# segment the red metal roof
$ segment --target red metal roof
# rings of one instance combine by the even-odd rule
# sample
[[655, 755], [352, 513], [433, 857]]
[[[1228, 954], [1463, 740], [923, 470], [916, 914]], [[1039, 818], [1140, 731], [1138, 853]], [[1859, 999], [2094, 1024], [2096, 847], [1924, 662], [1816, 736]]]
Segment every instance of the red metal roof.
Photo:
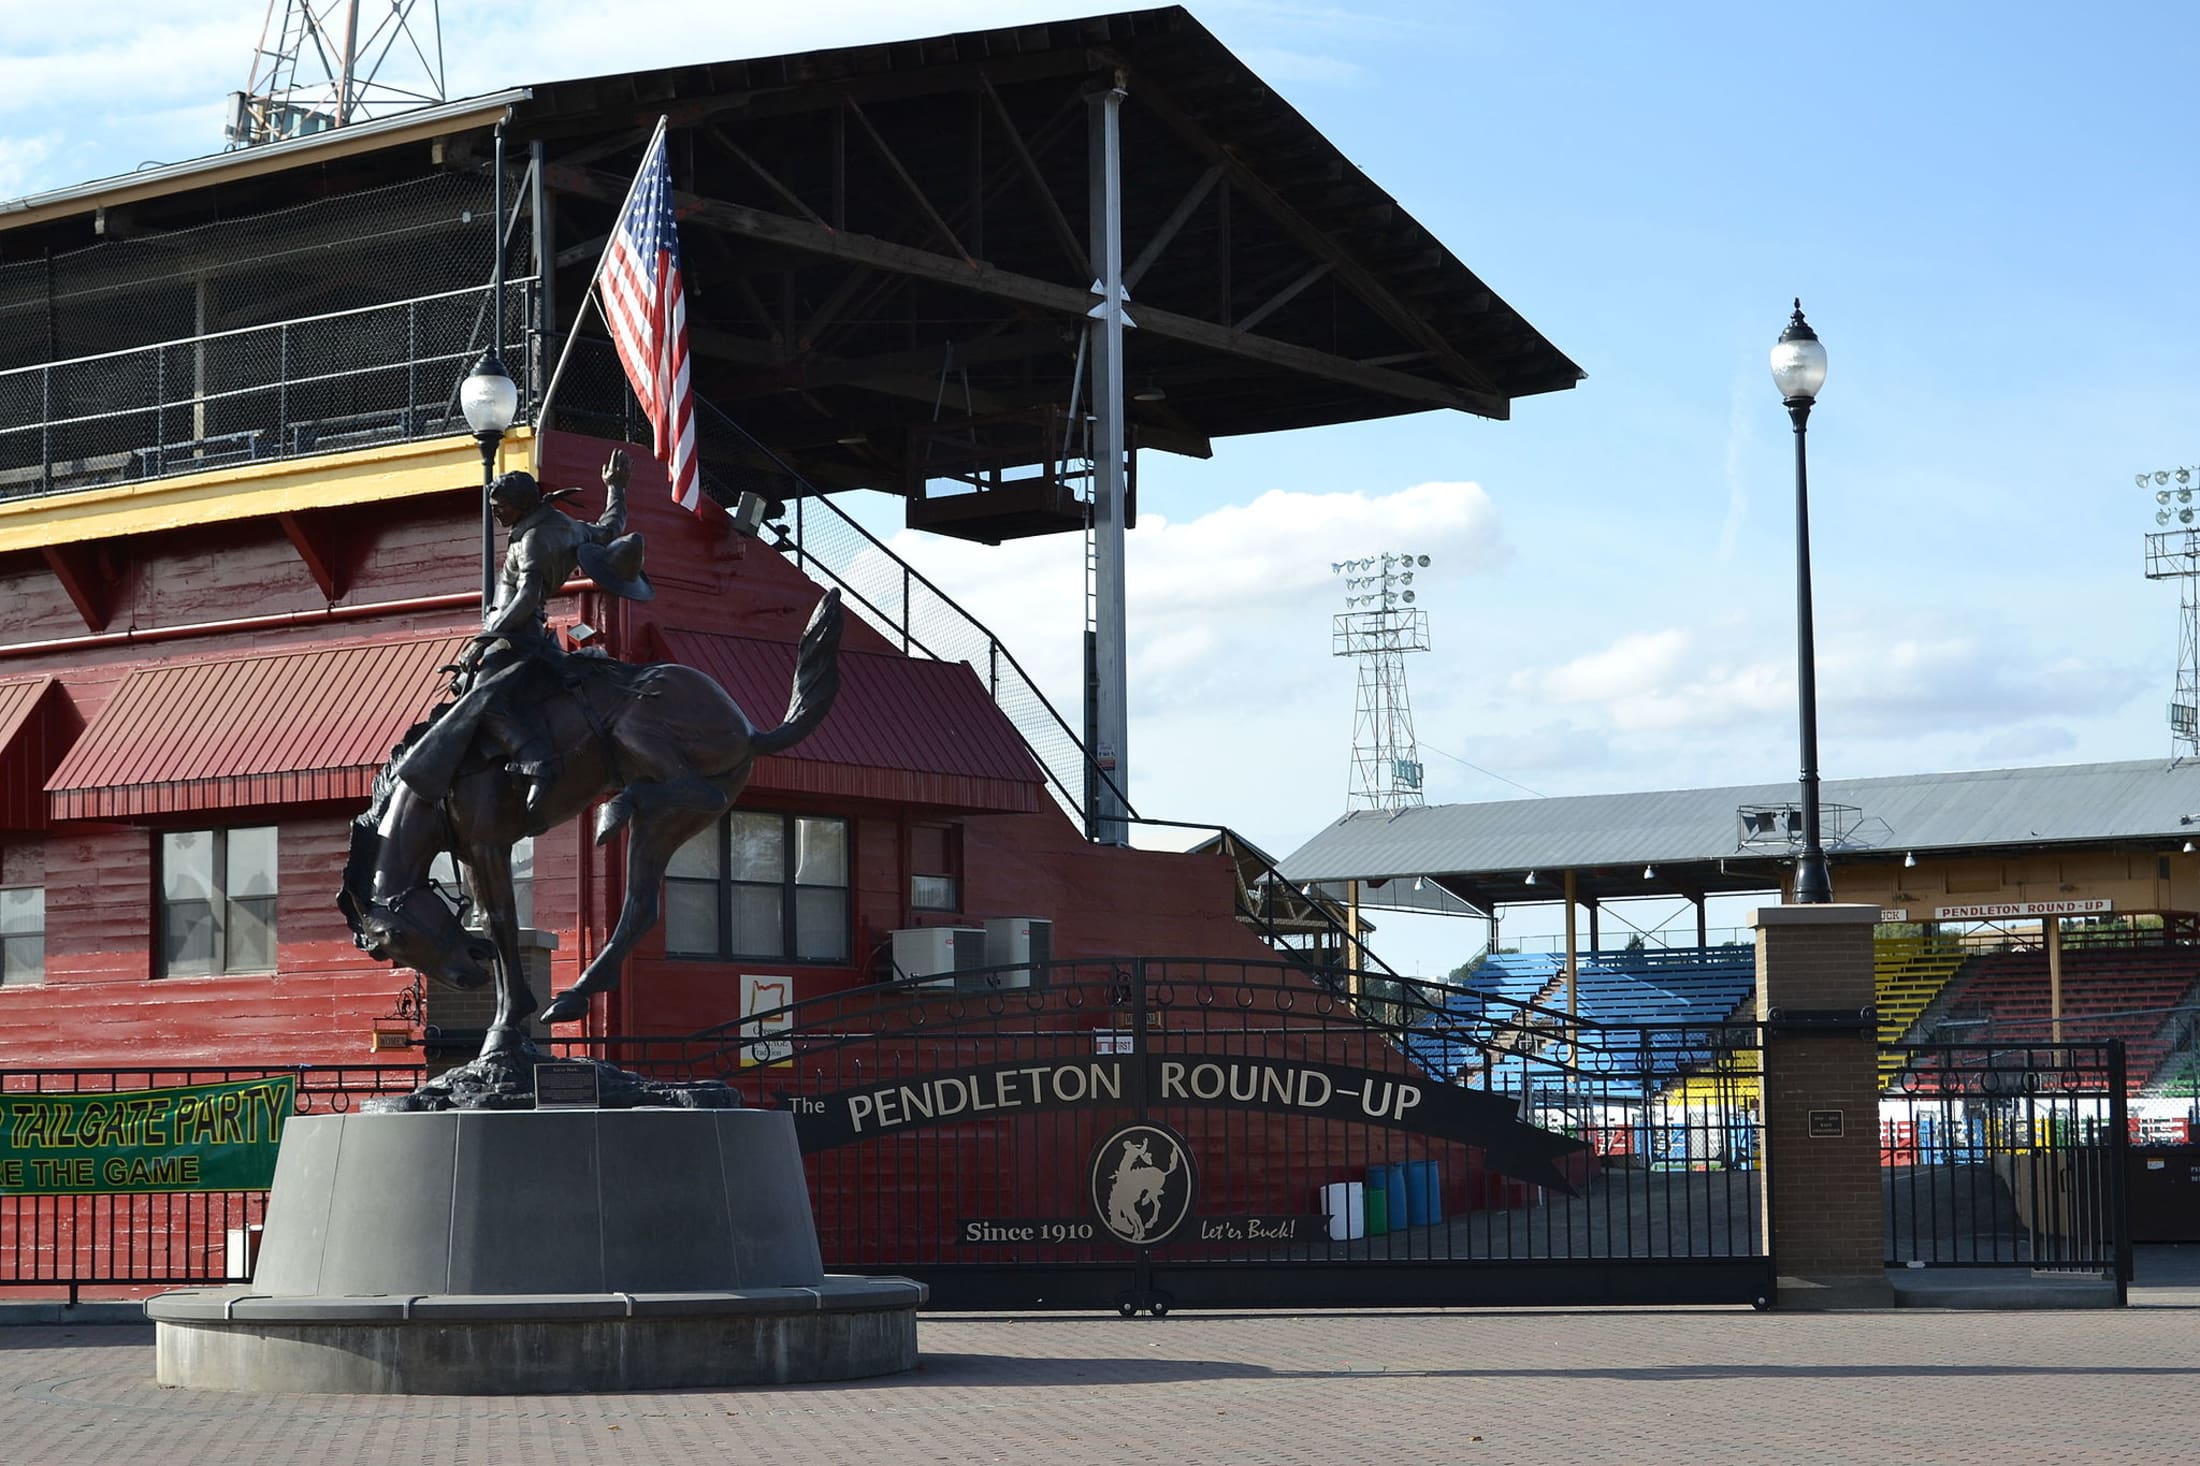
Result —
[[54, 819], [107, 819], [173, 812], [363, 798], [397, 740], [444, 695], [445, 681], [436, 668], [457, 658], [469, 639], [447, 636], [169, 664], [133, 672], [44, 785]]
[[41, 705], [54, 683], [50, 676], [0, 683], [0, 828], [15, 830], [44, 828], [48, 822], [42, 786], [45, 776], [59, 756], [58, 743], [66, 742], [58, 717], [41, 714]]
[[[833, 709], [820, 727], [789, 753], [760, 758], [752, 786], [761, 790], [823, 794], [980, 812], [1033, 812], [1044, 805], [1044, 775], [1016, 730], [966, 664], [844, 650], [839, 655], [840, 687]], [[665, 628], [660, 632], [672, 659], [712, 675], [760, 727], [776, 725], [787, 703], [797, 648], [789, 643]]]

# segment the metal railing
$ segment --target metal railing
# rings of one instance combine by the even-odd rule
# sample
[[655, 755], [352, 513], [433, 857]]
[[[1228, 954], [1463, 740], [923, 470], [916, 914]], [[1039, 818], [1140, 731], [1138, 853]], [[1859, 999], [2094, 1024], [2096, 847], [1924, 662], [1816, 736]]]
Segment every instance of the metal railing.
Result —
[[[457, 383], [491, 336], [489, 291], [469, 288], [0, 371], [0, 499], [151, 480], [230, 466], [444, 436], [467, 430], [457, 402]], [[506, 284], [505, 340], [521, 343], [535, 318], [537, 281], [531, 277]], [[507, 360], [519, 386], [523, 418], [533, 403], [535, 352], [515, 349]]]
[[2130, 1122], [2125, 1099], [2125, 1047], [2112, 1040], [2094, 1043], [1894, 1045], [1885, 1049], [1900, 1064], [1896, 1081], [1882, 1102], [1880, 1140], [1889, 1265], [2100, 1269], [2122, 1285], [2132, 1274], [2125, 1191]]
[[[249, 1274], [238, 1267], [244, 1235], [263, 1220], [264, 1191], [205, 1191], [132, 1194], [44, 1195], [0, 1194], [0, 1286], [64, 1290], [73, 1305], [84, 1287], [219, 1284], [246, 1280]], [[297, 1077], [296, 1114], [344, 1113], [373, 1095], [409, 1092], [421, 1082], [423, 1070], [408, 1066], [204, 1066], [176, 1064], [129, 1068], [52, 1068], [0, 1070], [0, 1104], [10, 1095], [100, 1093], [248, 1080], [287, 1074]]]

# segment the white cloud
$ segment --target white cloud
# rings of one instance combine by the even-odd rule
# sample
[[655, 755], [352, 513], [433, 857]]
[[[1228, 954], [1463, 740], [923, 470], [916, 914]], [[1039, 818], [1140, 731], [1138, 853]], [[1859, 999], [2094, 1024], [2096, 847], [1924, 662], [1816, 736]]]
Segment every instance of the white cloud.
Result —
[[1677, 627], [1626, 634], [1603, 650], [1574, 659], [1545, 673], [1520, 675], [1514, 685], [1561, 703], [1618, 702], [1659, 695], [1681, 668], [1693, 642], [1689, 633]]

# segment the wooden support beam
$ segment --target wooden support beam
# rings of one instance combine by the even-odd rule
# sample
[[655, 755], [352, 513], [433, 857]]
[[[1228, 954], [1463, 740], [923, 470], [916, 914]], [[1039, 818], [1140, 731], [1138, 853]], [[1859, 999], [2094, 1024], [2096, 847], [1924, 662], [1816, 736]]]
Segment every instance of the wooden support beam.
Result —
[[941, 239], [968, 264], [976, 264], [952, 229], [932, 204], [929, 198], [858, 104], [851, 98], [843, 98], [845, 111], [854, 118], [870, 139], [879, 155]]
[[1134, 289], [1138, 282], [1174, 241], [1199, 206], [1222, 178], [1224, 169], [1218, 164], [1210, 166], [1191, 187], [1124, 272], [1125, 289]]
[[336, 602], [348, 593], [359, 559], [362, 536], [356, 533], [350, 517], [333, 510], [304, 510], [277, 513], [276, 520], [327, 601]]
[[838, 286], [812, 313], [802, 327], [794, 344], [797, 351], [806, 351], [812, 348], [873, 274], [869, 269], [858, 267], [849, 271]]
[[1002, 100], [990, 82], [981, 77], [984, 95], [989, 101], [1023, 175], [1040, 202], [1042, 214], [1080, 279], [1091, 279], [1094, 273], [1089, 256], [1049, 187], [1044, 171], [1038, 164]]
[[1486, 393], [1495, 392], [1495, 382], [1418, 312], [1398, 299], [1373, 273], [1352, 257], [1332, 234], [1309, 221], [1242, 162], [1222, 148], [1206, 130], [1183, 111], [1149, 78], [1142, 78], [1133, 94], [1138, 104], [1151, 110], [1186, 142], [1224, 170], [1231, 186], [1317, 259], [1330, 261], [1345, 286], [1402, 336], [1425, 349], [1466, 387]]
[[[675, 194], [681, 217], [740, 238], [859, 264], [884, 272], [916, 278], [1082, 320], [1091, 304], [1090, 291], [847, 231], [825, 229], [801, 220], [719, 200]], [[1509, 418], [1509, 398], [1362, 363], [1325, 351], [1233, 329], [1218, 323], [1152, 307], [1133, 307], [1133, 319], [1149, 336], [1176, 341], [1426, 406], [1451, 408], [1497, 419]], [[593, 198], [621, 198], [626, 181], [612, 175], [553, 167], [546, 174], [552, 186]]]
[[803, 217], [822, 227], [832, 227], [790, 188], [716, 126], [706, 124], [701, 130], [713, 143], [745, 166], [776, 195]]
[[105, 544], [76, 543], [41, 547], [40, 554], [90, 632], [104, 632], [112, 619], [115, 597], [122, 578], [110, 548]]
[[1331, 271], [1333, 267], [1328, 261], [1317, 263], [1284, 286], [1267, 300], [1234, 323], [1233, 330], [1250, 331]]

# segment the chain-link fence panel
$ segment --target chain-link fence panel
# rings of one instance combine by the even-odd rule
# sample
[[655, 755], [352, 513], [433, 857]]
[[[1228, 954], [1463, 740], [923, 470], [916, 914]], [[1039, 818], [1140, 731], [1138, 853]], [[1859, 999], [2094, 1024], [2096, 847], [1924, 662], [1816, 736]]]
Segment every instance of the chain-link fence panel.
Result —
[[[478, 171], [442, 174], [236, 220], [111, 241], [70, 254], [0, 266], [0, 497], [44, 493], [461, 431], [455, 389], [468, 364], [493, 338], [490, 280], [496, 252], [490, 176]], [[519, 349], [536, 322], [534, 283], [524, 277], [508, 285], [503, 300], [503, 335], [525, 404], [532, 399], [534, 353]]]

